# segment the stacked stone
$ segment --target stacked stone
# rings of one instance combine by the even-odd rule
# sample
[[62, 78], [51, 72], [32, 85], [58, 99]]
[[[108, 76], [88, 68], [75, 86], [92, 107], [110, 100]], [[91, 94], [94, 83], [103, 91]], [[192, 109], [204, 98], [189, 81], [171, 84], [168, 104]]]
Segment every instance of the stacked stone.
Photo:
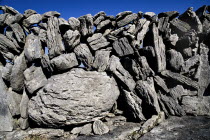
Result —
[[210, 6], [204, 6], [195, 11], [191, 7], [181, 15], [176, 11], [165, 12], [157, 15], [152, 12], [141, 13], [143, 12], [133, 13], [130, 11], [125, 11], [120, 13], [115, 16], [109, 16], [104, 12], [100, 12], [93, 16], [89, 14], [76, 18], [72, 17], [67, 20], [60, 18], [60, 13], [53, 11], [47, 12], [42, 15], [31, 9], [27, 10], [22, 14], [11, 7], [7, 6], [1, 6], [0, 8], [3, 12], [0, 16], [0, 69], [1, 73], [0, 84], [0, 131], [11, 131], [19, 127], [24, 130], [30, 127], [28, 120], [31, 120], [38, 126], [50, 127], [55, 128], [81, 125], [71, 131], [74, 134], [103, 134], [111, 130], [102, 120], [111, 114], [116, 117], [123, 116], [139, 122], [147, 120], [154, 115], [164, 112], [166, 116], [173, 115], [178, 116], [189, 115], [210, 115], [210, 98], [209, 94], [210, 74], [209, 58], [210, 34]]

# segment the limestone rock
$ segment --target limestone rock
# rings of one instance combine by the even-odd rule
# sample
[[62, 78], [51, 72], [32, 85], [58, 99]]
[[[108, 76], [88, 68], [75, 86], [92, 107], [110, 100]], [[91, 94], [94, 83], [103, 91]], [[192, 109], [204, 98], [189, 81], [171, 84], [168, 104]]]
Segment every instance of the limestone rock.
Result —
[[172, 19], [174, 20], [170, 21], [171, 24], [170, 25], [172, 29], [172, 31], [177, 33], [178, 35], [182, 36], [183, 34], [184, 33], [190, 30], [191, 29], [190, 25], [185, 22], [182, 21], [178, 19]]
[[16, 23], [14, 24], [13, 24], [10, 26], [12, 29], [18, 42], [21, 43], [25, 43], [25, 35], [24, 31], [21, 26], [17, 23]]
[[74, 53], [70, 53], [68, 54], [63, 54], [59, 56], [54, 58], [51, 60], [51, 64], [54, 70], [59, 71], [64, 71], [76, 66], [78, 66], [78, 60], [77, 62], [76, 55]]
[[73, 134], [86, 135], [90, 135], [92, 132], [92, 124], [90, 123], [85, 125], [81, 127], [72, 128], [74, 129], [70, 132]]
[[35, 24], [39, 23], [42, 19], [42, 16], [39, 14], [34, 14], [32, 15], [27, 18], [23, 20], [23, 25], [26, 27], [28, 27], [34, 24]]
[[52, 59], [52, 58], [57, 56], [63, 53], [65, 49], [64, 45], [63, 44], [62, 39], [59, 28], [58, 18], [54, 17], [50, 17], [48, 20], [47, 37], [47, 46], [49, 49], [49, 54], [48, 54], [50, 59]]
[[136, 18], [137, 20], [137, 14], [133, 13], [134, 14], [130, 14], [126, 16], [122, 19], [120, 20], [121, 17], [120, 16], [116, 19], [118, 20], [117, 23], [118, 27], [122, 27], [135, 20]]
[[123, 56], [133, 54], [134, 52], [134, 51], [130, 44], [129, 43], [127, 38], [125, 37], [123, 38], [119, 38], [121, 39], [117, 40], [113, 43], [113, 47], [116, 52], [119, 56]]
[[29, 9], [27, 10], [25, 10], [24, 13], [24, 17], [27, 18], [32, 15], [34, 14], [38, 14], [37, 13], [35, 10]]
[[45, 20], [48, 18], [53, 17], [59, 17], [60, 15], [60, 13], [56, 11], [50, 11], [48, 12], [47, 12], [42, 15], [42, 19]]
[[25, 81], [25, 86], [27, 90], [30, 94], [34, 94], [35, 92], [41, 88], [46, 84], [47, 84], [47, 80], [43, 72], [41, 67], [39, 67], [31, 66], [31, 67], [26, 69], [24, 72], [24, 76], [25, 80], [24, 83]]
[[68, 19], [69, 24], [71, 29], [74, 30], [79, 30], [80, 28], [80, 22], [77, 18], [73, 17], [72, 17]]
[[82, 43], [80, 44], [76, 47], [75, 47], [74, 51], [77, 57], [83, 64], [89, 68], [91, 68], [92, 64], [93, 64], [93, 60], [94, 60], [93, 56], [89, 49], [89, 48], [86, 44], [82, 44]]
[[39, 125], [46, 125], [49, 127], [58, 126], [75, 125], [93, 121], [94, 119], [103, 117], [109, 112], [119, 95], [119, 90], [116, 83], [114, 79], [103, 72], [86, 71], [78, 68], [62, 74], [55, 75], [48, 79], [48, 83], [45, 87], [38, 91], [37, 96], [33, 97], [29, 102], [29, 117]]
[[93, 127], [93, 132], [98, 135], [102, 135], [108, 133], [109, 131], [108, 125], [107, 127], [101, 120], [96, 120], [95, 122], [94, 120]]
[[78, 18], [80, 22], [80, 27], [81, 35], [83, 36], [92, 35], [93, 33], [93, 18], [91, 14], [86, 14], [88, 15], [82, 16]]
[[41, 58], [41, 66], [43, 70], [43, 71], [47, 77], [51, 76], [51, 75], [53, 71], [53, 69], [51, 63], [49, 59], [49, 56], [45, 54], [45, 56], [44, 54]]
[[184, 64], [184, 60], [181, 53], [176, 51], [177, 50], [172, 49], [167, 51], [168, 57], [169, 61], [168, 59], [168, 64], [171, 69], [171, 70], [176, 71], [178, 71], [179, 72]]
[[109, 61], [110, 51], [104, 50], [98, 50], [97, 52], [96, 50], [94, 62], [93, 65], [93, 67], [97, 69], [97, 71], [102, 72], [100, 71], [105, 71], [109, 63]]
[[17, 92], [21, 92], [19, 91], [23, 90], [24, 84], [24, 76], [23, 72], [25, 71], [27, 67], [25, 58], [24, 53], [21, 53], [21, 55], [17, 57], [16, 58], [14, 61], [14, 65], [12, 69], [12, 71], [10, 77], [10, 82], [12, 89], [13, 90]]
[[103, 48], [109, 45], [111, 43], [107, 42], [107, 40], [101, 33], [97, 33], [93, 35], [87, 39], [88, 42], [92, 50], [96, 51], [97, 50], [101, 48]]
[[5, 81], [9, 82], [10, 80], [10, 73], [11, 75], [13, 65], [10, 63], [6, 63], [5, 67], [3, 67], [2, 72], [2, 77]]
[[39, 38], [39, 37], [32, 34], [31, 34], [27, 36], [25, 45], [24, 49], [24, 53], [27, 60], [27, 62], [32, 62], [36, 60], [41, 59], [41, 57], [43, 53], [43, 51], [40, 39]]
[[79, 32], [80, 31], [74, 30], [76, 31], [69, 30], [67, 31], [66, 32], [63, 36], [64, 41], [66, 46], [65, 45], [66, 49], [66, 50], [70, 51], [74, 49], [76, 45], [77, 46], [80, 42], [80, 36], [81, 36]]
[[133, 91], [136, 85], [135, 81], [134, 81], [132, 76], [130, 75], [128, 71], [125, 70], [120, 62], [120, 59], [117, 57], [113, 55], [112, 55], [109, 62], [108, 70], [111, 71], [122, 84], [122, 86], [126, 88], [127, 90], [132, 91]]
[[25, 89], [24, 89], [22, 97], [20, 104], [20, 112], [21, 118], [25, 119], [28, 118], [28, 106], [29, 98], [27, 94], [26, 93]]
[[25, 118], [21, 118], [17, 121], [19, 121], [20, 128], [23, 130], [27, 129], [29, 126], [28, 118], [24, 119]]

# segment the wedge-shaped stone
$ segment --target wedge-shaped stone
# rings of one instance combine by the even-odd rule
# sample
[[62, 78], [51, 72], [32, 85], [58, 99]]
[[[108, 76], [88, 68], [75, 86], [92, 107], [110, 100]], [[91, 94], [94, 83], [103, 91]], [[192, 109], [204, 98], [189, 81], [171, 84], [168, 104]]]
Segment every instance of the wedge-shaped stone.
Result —
[[93, 56], [89, 49], [89, 47], [85, 44], [82, 44], [78, 45], [76, 48], [75, 46], [74, 52], [79, 60], [86, 66], [89, 68], [91, 68], [92, 64], [93, 64], [93, 60], [94, 60]]
[[49, 59], [49, 56], [45, 54], [41, 57], [41, 64], [43, 71], [47, 77], [50, 77], [52, 75], [53, 71], [53, 69], [51, 63]]
[[101, 72], [106, 70], [107, 66], [108, 66], [109, 62], [110, 51], [106, 50], [98, 50], [97, 52], [96, 50], [95, 57], [93, 65], [94, 68], [98, 70], [97, 71]]
[[54, 70], [59, 71], [64, 71], [76, 66], [78, 66], [78, 62], [76, 58], [76, 55], [73, 53], [69, 53], [71, 54], [63, 54], [59, 56], [54, 58], [51, 60], [51, 64]]
[[118, 27], [122, 27], [135, 20], [135, 18], [136, 20], [138, 16], [136, 16], [138, 15], [134, 13], [129, 15], [128, 15], [123, 18], [124, 19], [119, 20], [119, 17], [117, 23]]
[[26, 93], [25, 89], [24, 89], [22, 97], [20, 104], [20, 112], [21, 118], [26, 119], [28, 118], [28, 106], [29, 98], [27, 94]]
[[25, 86], [27, 90], [30, 94], [33, 94], [41, 88], [46, 84], [47, 84], [47, 80], [43, 72], [41, 67], [39, 67], [31, 66], [31, 67], [27, 69], [24, 71], [24, 75], [25, 81], [24, 80]]
[[96, 51], [97, 50], [101, 48], [103, 48], [109, 45], [111, 43], [107, 42], [107, 40], [101, 33], [97, 33], [93, 35], [87, 39], [88, 42], [92, 50]]
[[42, 15], [42, 19], [45, 20], [51, 17], [59, 17], [60, 15], [60, 13], [56, 11], [51, 11], [47, 12]]
[[16, 23], [14, 24], [13, 24], [10, 26], [12, 29], [18, 42], [21, 43], [25, 43], [25, 35], [24, 31], [21, 26], [17, 23]]
[[52, 58], [57, 56], [63, 53], [65, 49], [65, 48], [63, 44], [62, 39], [59, 28], [58, 18], [54, 17], [50, 17], [48, 20], [47, 38], [47, 46], [49, 49], [49, 54], [48, 54], [50, 59], [52, 59]]
[[116, 52], [119, 56], [123, 56], [133, 54], [134, 52], [134, 51], [130, 44], [129, 43], [127, 38], [125, 37], [123, 38], [119, 38], [121, 39], [117, 40], [113, 43], [113, 47]]
[[113, 77], [108, 76], [105, 72], [88, 71], [78, 68], [65, 73], [56, 75], [48, 79], [48, 84], [36, 94], [38, 95], [34, 97], [29, 101], [29, 117], [33, 120], [39, 125], [45, 125], [51, 127], [82, 124], [84, 123], [91, 122], [94, 120], [102, 118], [107, 115], [117, 99], [119, 95], [119, 90], [116, 82]]
[[14, 63], [14, 67], [13, 65], [12, 71], [10, 77], [10, 82], [12, 89], [13, 90], [17, 92], [21, 92], [19, 91], [23, 90], [24, 84], [24, 76], [23, 72], [26, 70], [27, 66], [24, 54], [24, 53], [25, 52], [21, 53], [21, 55], [15, 58]]
[[86, 14], [88, 15], [82, 16], [78, 18], [80, 22], [80, 31], [82, 36], [85, 36], [93, 34], [93, 18], [91, 14]]
[[168, 63], [167, 63], [169, 67], [172, 71], [176, 71], [180, 72], [180, 71], [184, 64], [184, 60], [183, 57], [181, 53], [176, 51], [177, 50], [171, 49], [167, 51], [168, 57]]
[[167, 93], [170, 91], [167, 86], [165, 80], [164, 82], [164, 78], [163, 80], [160, 76], [156, 75], [155, 77], [154, 75], [154, 81], [157, 86], [158, 86]]
[[125, 70], [120, 62], [120, 59], [117, 57], [113, 55], [112, 55], [109, 62], [108, 70], [112, 72], [120, 82], [124, 88], [130, 91], [133, 91], [136, 85], [135, 81], [134, 81], [132, 76], [130, 75], [128, 71]]
[[194, 81], [191, 79], [178, 73], [175, 73], [168, 70], [164, 70], [166, 71], [162, 71], [161, 74], [162, 75], [166, 77], [174, 80], [177, 81], [182, 84], [185, 85], [192, 87], [198, 90], [199, 89], [199, 85], [198, 82]]
[[129, 110], [130, 114], [132, 114], [132, 117], [139, 121], [145, 120], [145, 118], [142, 112], [142, 101], [137, 95], [132, 92], [129, 92], [125, 90], [123, 90], [123, 96], [125, 100], [125, 104], [126, 103]]
[[172, 31], [176, 33], [180, 36], [184, 35], [182, 34], [185, 33], [191, 29], [190, 25], [187, 23], [175, 18], [176, 19], [174, 19], [171, 21], [170, 22], [171, 24], [170, 25], [172, 29]]
[[169, 11], [167, 12], [163, 12], [158, 14], [158, 18], [167, 17], [171, 18], [170, 19], [170, 20], [177, 17], [178, 15], [179, 17], [179, 12], [177, 11]]
[[24, 11], [24, 17], [27, 18], [32, 15], [34, 14], [38, 14], [37, 13], [36, 11], [31, 9], [28, 9]]
[[66, 32], [63, 36], [64, 41], [66, 46], [66, 50], [70, 51], [74, 49], [78, 44], [79, 46], [80, 40], [80, 36], [81, 36], [79, 32], [80, 31], [74, 30], [76, 31], [69, 30], [67, 31]]
[[36, 60], [41, 59], [41, 57], [43, 54], [44, 53], [42, 47], [41, 42], [39, 37], [32, 34], [31, 34], [27, 36], [25, 45], [24, 49], [24, 53], [26, 58], [28, 62], [32, 62]]
[[7, 64], [3, 67], [2, 72], [2, 77], [5, 81], [9, 82], [10, 81], [10, 77], [12, 70], [13, 65], [10, 63], [5, 63]]
[[[154, 83], [154, 81], [152, 77], [148, 77], [146, 81], [141, 80], [137, 81], [136, 86], [137, 95], [141, 98], [143, 102], [141, 103], [143, 104], [148, 108], [146, 109], [150, 109], [151, 112], [149, 114], [149, 111], [145, 117], [149, 117], [149, 118], [153, 115], [155, 115], [152, 113], [158, 114], [160, 112], [160, 108], [158, 102], [158, 98], [157, 94], [155, 90]], [[143, 108], [143, 112], [144, 110], [145, 109], [147, 108]]]
[[26, 27], [28, 27], [34, 24], [38, 24], [42, 19], [42, 16], [39, 14], [34, 14], [32, 15], [27, 18], [23, 20], [23, 25]]
[[71, 29], [74, 30], [79, 30], [80, 28], [80, 22], [77, 18], [73, 17], [72, 17], [68, 19], [69, 24]]

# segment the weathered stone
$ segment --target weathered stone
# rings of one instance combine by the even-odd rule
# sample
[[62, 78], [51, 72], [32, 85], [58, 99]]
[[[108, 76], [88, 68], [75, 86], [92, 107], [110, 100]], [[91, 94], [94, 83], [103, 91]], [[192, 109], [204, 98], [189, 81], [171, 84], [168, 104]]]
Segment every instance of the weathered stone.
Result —
[[123, 18], [124, 19], [119, 20], [119, 16], [118, 18], [117, 21], [118, 19], [117, 23], [118, 27], [122, 27], [133, 21], [137, 19], [137, 14], [133, 13], [133, 14], [128, 15]]
[[43, 53], [43, 51], [40, 39], [39, 38], [39, 37], [32, 34], [31, 34], [27, 36], [26, 41], [24, 48], [24, 52], [27, 62], [32, 62], [36, 60], [41, 59], [41, 57]]
[[47, 31], [43, 29], [40, 29], [39, 34], [40, 35], [38, 35], [40, 40], [43, 44], [47, 44]]
[[111, 43], [107, 42], [107, 40], [101, 33], [97, 33], [93, 35], [87, 39], [88, 42], [92, 50], [96, 51], [97, 50], [105, 47], [109, 45]]
[[13, 24], [10, 26], [12, 29], [18, 42], [21, 43], [25, 43], [25, 34], [21, 26], [17, 23]]
[[163, 17], [159, 19], [158, 23], [158, 27], [160, 31], [164, 33], [165, 32], [166, 32], [169, 27], [169, 17]]
[[155, 77], [154, 75], [154, 81], [157, 86], [158, 86], [167, 93], [169, 93], [169, 90], [167, 86], [165, 80], [164, 82], [164, 78], [163, 80], [160, 76], [156, 75]]
[[157, 15], [153, 12], [147, 12], [143, 14], [143, 17], [147, 19], [148, 20], [153, 21], [156, 16]]
[[95, 26], [100, 25], [98, 24], [105, 20], [105, 15], [101, 15], [97, 17], [94, 16], [94, 24]]
[[10, 77], [10, 82], [12, 89], [13, 90], [17, 92], [21, 92], [19, 91], [23, 90], [24, 84], [24, 76], [23, 72], [25, 71], [27, 67], [25, 58], [24, 53], [21, 53], [21, 55], [15, 58], [14, 63], [14, 67], [13, 65], [12, 71]]
[[78, 45], [76, 48], [75, 46], [74, 52], [79, 60], [86, 66], [89, 68], [91, 68], [92, 64], [93, 64], [93, 60], [94, 60], [93, 56], [89, 49], [89, 47], [85, 44], [82, 44]]
[[176, 46], [176, 44], [179, 39], [178, 35], [176, 34], [171, 34], [169, 38], [170, 43], [172, 46]]
[[88, 14], [84, 16], [78, 18], [80, 22], [80, 27], [81, 35], [83, 36], [92, 35], [93, 33], [93, 18], [91, 14]]
[[123, 11], [125, 12], [121, 12], [116, 15], [116, 20], [120, 20], [127, 16], [127, 15], [131, 15], [132, 13], [132, 11]]
[[32, 15], [27, 18], [23, 20], [23, 24], [25, 27], [29, 27], [34, 24], [38, 24], [42, 19], [42, 16], [39, 14], [34, 14]]
[[168, 70], [164, 70], [166, 71], [162, 71], [161, 74], [162, 75], [168, 78], [173, 79], [174, 83], [176, 81], [184, 85], [186, 85], [193, 88], [198, 89], [199, 89], [199, 83], [195, 81], [194, 81], [191, 79], [178, 73], [175, 73]]
[[97, 52], [96, 50], [94, 62], [93, 65], [93, 67], [97, 69], [97, 71], [102, 72], [100, 71], [105, 71], [109, 63], [109, 61], [110, 51], [104, 50], [98, 50]]
[[165, 46], [163, 42], [163, 40], [161, 36], [159, 36], [159, 32], [157, 27], [156, 27], [155, 23], [153, 23], [153, 27], [152, 29], [154, 42], [153, 42], [155, 54], [156, 54], [157, 71], [160, 72], [166, 69], [166, 59], [165, 50]]
[[129, 91], [133, 91], [136, 85], [135, 81], [134, 81], [132, 76], [130, 75], [128, 71], [125, 70], [120, 62], [120, 59], [117, 57], [113, 55], [112, 55], [109, 61], [109, 63], [108, 70], [111, 71], [122, 84], [122, 86], [129, 90]]
[[25, 70], [24, 73], [25, 82], [25, 86], [27, 90], [30, 94], [34, 94], [35, 92], [41, 88], [46, 84], [47, 84], [47, 80], [43, 72], [41, 67], [39, 67], [31, 66], [31, 67]]
[[171, 21], [172, 19], [177, 17], [178, 15], [179, 17], [179, 12], [177, 11], [170, 11], [166, 12], [163, 12], [158, 14], [158, 18], [166, 17], [170, 17], [169, 18]]
[[51, 11], [44, 13], [42, 16], [42, 20], [45, 20], [51, 17], [59, 17], [60, 15], [60, 13], [56, 11]]
[[29, 98], [27, 94], [26, 93], [25, 89], [24, 89], [22, 97], [20, 104], [20, 114], [23, 119], [29, 118], [28, 117], [28, 106]]
[[25, 118], [21, 118], [17, 121], [19, 121], [20, 128], [23, 130], [27, 129], [29, 126], [28, 118], [24, 119]]
[[68, 54], [63, 54], [59, 56], [54, 58], [51, 60], [51, 64], [54, 70], [59, 71], [64, 71], [76, 66], [78, 66], [78, 60], [77, 62], [76, 55], [74, 53], [70, 53]]
[[48, 77], [50, 77], [52, 75], [53, 69], [51, 65], [51, 63], [49, 59], [49, 56], [45, 54], [45, 56], [44, 54], [41, 58], [41, 64], [43, 71], [46, 75]]
[[210, 107], [209, 109], [210, 103], [210, 98], [209, 96], [199, 97], [201, 98], [194, 96], [195, 97], [191, 96], [193, 97], [189, 96], [184, 96], [182, 99], [182, 107], [185, 111], [187, 113], [193, 115], [205, 115], [209, 116], [210, 114]]
[[7, 101], [6, 86], [4, 83], [2, 78], [1, 77], [1, 70], [0, 72], [0, 98], [1, 96], [0, 101], [0, 125], [1, 123], [0, 128], [0, 132], [3, 131], [12, 131], [13, 129], [12, 115], [11, 115], [8, 105]]
[[69, 24], [71, 29], [74, 30], [79, 30], [80, 28], [80, 22], [77, 18], [73, 17], [72, 17], [68, 19]]
[[142, 101], [137, 95], [132, 92], [129, 92], [125, 90], [123, 90], [123, 94], [125, 101], [126, 105], [127, 104], [129, 111], [133, 118], [137, 119], [139, 121], [145, 120], [145, 118], [142, 112]]
[[171, 49], [167, 51], [168, 57], [168, 63], [167, 63], [171, 70], [176, 71], [178, 71], [179, 72], [184, 64], [184, 60], [181, 53], [176, 51], [177, 50]]
[[[8, 39], [12, 41], [15, 46], [18, 50], [22, 50], [22, 46], [19, 45], [17, 40], [16, 39], [15, 37], [14, 39], [15, 33], [11, 30], [13, 29], [8, 28], [8, 29], [5, 33], [5, 35]], [[25, 40], [25, 39], [24, 38], [24, 40]]]
[[[157, 114], [160, 112], [160, 108], [158, 103], [158, 99], [156, 91], [155, 92], [154, 82], [153, 78], [150, 77], [149, 79], [148, 77], [146, 81], [142, 81], [142, 80], [137, 81], [136, 85], [137, 95], [141, 98], [143, 102], [141, 103], [143, 104], [148, 107], [146, 108], [152, 110], [151, 111], [149, 114], [149, 112], [144, 114], [146, 116], [144, 117], [148, 118], [152, 116], [150, 115]], [[144, 110], [145, 108], [143, 108], [143, 114], [144, 112]], [[146, 110], [145, 111], [146, 113]]]
[[77, 136], [77, 134], [84, 135], [90, 135], [92, 132], [92, 124], [90, 123], [88, 124], [87, 124], [81, 127], [77, 127], [73, 128], [71, 132], [72, 134], [76, 134]]
[[[107, 74], [103, 72], [86, 71], [82, 69], [76, 68], [78, 69], [73, 69], [67, 73], [55, 75], [48, 79], [48, 84], [42, 89], [38, 91], [37, 96], [33, 97], [29, 102], [29, 115], [31, 119], [35, 121], [39, 125], [47, 125], [48, 127], [57, 126], [62, 126], [75, 124], [80, 124], [93, 121], [94, 119], [103, 117], [109, 112], [119, 95], [119, 90], [115, 81], [113, 77], [107, 76]], [[42, 112], [46, 112], [43, 115]]]
[[78, 44], [79, 46], [80, 40], [80, 36], [81, 36], [79, 32], [80, 31], [74, 30], [76, 31], [69, 30], [67, 31], [66, 32], [63, 36], [63, 37], [65, 44], [66, 50], [70, 51], [74, 49]]
[[52, 58], [57, 56], [63, 53], [65, 49], [65, 48], [63, 44], [62, 39], [59, 28], [58, 18], [54, 17], [50, 17], [48, 20], [47, 38], [47, 46], [49, 49], [49, 54], [48, 54], [50, 59], [52, 59]]
[[123, 56], [133, 54], [134, 52], [134, 51], [130, 44], [129, 43], [127, 38], [125, 37], [123, 38], [119, 38], [121, 39], [117, 40], [113, 43], [113, 47], [116, 52], [119, 56]]
[[30, 28], [31, 34], [38, 35], [39, 35], [40, 29], [40, 27], [34, 27], [36, 26]]
[[20, 115], [20, 104], [22, 96], [22, 95], [17, 93], [11, 90], [13, 89], [9, 88], [7, 92], [7, 100], [8, 106], [12, 116]]
[[106, 127], [106, 123], [105, 125], [101, 120], [96, 120], [95, 122], [94, 120], [93, 126], [93, 130], [94, 134], [101, 135], [105, 134], [109, 132], [109, 129], [107, 125]]
[[188, 11], [185, 11], [181, 16], [180, 14], [179, 19], [187, 23], [191, 26], [192, 29], [195, 29], [196, 32], [201, 33], [203, 31], [203, 27], [201, 22], [199, 18], [193, 10], [193, 8], [191, 7], [186, 10]]
[[185, 112], [181, 106], [182, 105], [179, 105], [178, 101], [173, 98], [173, 97], [165, 95], [161, 93], [159, 93], [159, 97], [163, 103], [165, 107], [169, 113], [169, 114], [174, 115], [181, 116], [186, 115]]
[[5, 63], [7, 64], [3, 67], [2, 72], [2, 77], [5, 81], [9, 82], [10, 80], [10, 73], [11, 75], [13, 65], [10, 63]]
[[29, 9], [27, 10], [25, 10], [24, 13], [24, 17], [27, 18], [32, 15], [34, 14], [38, 14], [37, 13], [35, 10]]
[[98, 24], [96, 29], [98, 30], [96, 31], [101, 31], [103, 29], [107, 27], [111, 24], [111, 22], [108, 18], [107, 20], [105, 20], [101, 22]]
[[8, 6], [4, 5], [6, 6], [1, 6], [1, 9], [5, 12], [3, 13], [8, 13], [14, 15], [18, 14], [19, 12], [13, 8], [9, 6]]
[[47, 23], [40, 23], [38, 24], [42, 29], [47, 30], [47, 25], [48, 27]]
[[180, 36], [182, 36], [184, 32], [185, 33], [191, 29], [190, 25], [180, 20], [175, 18], [176, 19], [174, 19], [171, 21], [170, 22], [171, 24], [170, 25], [173, 33], [174, 32], [176, 33]]
[[186, 60], [184, 63], [182, 71], [185, 72], [189, 72], [192, 67], [199, 63], [200, 57], [199, 55], [196, 55]]

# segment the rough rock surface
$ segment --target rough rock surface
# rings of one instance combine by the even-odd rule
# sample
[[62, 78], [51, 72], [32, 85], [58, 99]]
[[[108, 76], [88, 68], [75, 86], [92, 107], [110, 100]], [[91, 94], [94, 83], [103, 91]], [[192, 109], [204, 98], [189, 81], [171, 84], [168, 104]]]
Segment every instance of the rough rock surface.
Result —
[[[104, 117], [109, 111], [118, 97], [119, 95], [119, 90], [115, 81], [112, 77], [109, 77], [106, 73], [100, 72], [102, 73], [94, 72], [89, 72], [82, 69], [73, 69], [66, 73], [58, 75], [53, 76], [48, 80], [48, 84], [37, 93], [37, 96], [33, 97], [29, 102], [29, 117], [33, 120], [38, 124], [42, 125], [55, 126], [62, 126], [76, 124], [74, 125], [93, 121], [94, 119]], [[41, 113], [44, 112], [45, 116]]]

